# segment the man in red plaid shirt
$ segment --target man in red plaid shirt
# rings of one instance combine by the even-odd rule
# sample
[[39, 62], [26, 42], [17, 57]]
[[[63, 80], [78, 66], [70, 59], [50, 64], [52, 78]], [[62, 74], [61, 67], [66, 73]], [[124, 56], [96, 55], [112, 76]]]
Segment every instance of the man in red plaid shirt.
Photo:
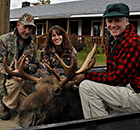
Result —
[[106, 48], [106, 55], [107, 71], [103, 73], [104, 72], [87, 72], [84, 74], [77, 75], [73, 80], [74, 83], [78, 83], [81, 82], [79, 86], [79, 91], [81, 99], [84, 116], [86, 118], [90, 118], [102, 116], [105, 116], [109, 114], [109, 112], [105, 110], [104, 103], [105, 103], [117, 113], [122, 112], [120, 113], [129, 112], [134, 112], [140, 110], [140, 54], [140, 37], [134, 31], [134, 26], [129, 23], [129, 12], [130, 14], [129, 8], [126, 4], [120, 3], [113, 4], [109, 4], [106, 8], [105, 13], [104, 11], [103, 17], [106, 20], [107, 28], [110, 34]]

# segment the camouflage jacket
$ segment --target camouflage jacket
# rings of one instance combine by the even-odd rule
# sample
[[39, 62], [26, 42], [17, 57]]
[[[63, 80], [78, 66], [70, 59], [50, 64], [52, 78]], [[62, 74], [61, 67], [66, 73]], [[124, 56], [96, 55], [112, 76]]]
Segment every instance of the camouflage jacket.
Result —
[[[15, 30], [12, 32], [5, 34], [1, 36], [0, 37], [0, 73], [4, 74], [5, 72], [3, 65], [3, 60], [7, 53], [7, 64], [13, 69], [14, 69], [13, 67], [14, 63], [14, 59], [15, 57], [18, 61], [19, 55], [19, 51], [18, 47], [19, 48], [17, 44], [18, 44], [18, 33], [16, 27]], [[24, 47], [23, 52], [27, 52], [25, 53], [27, 57], [29, 60], [29, 65], [28, 70], [24, 71], [30, 74], [35, 73], [37, 69], [38, 65], [39, 61], [38, 63], [37, 53], [37, 49], [35, 44], [31, 36], [27, 39], [29, 39], [27, 45]], [[2, 88], [1, 85], [0, 88]]]
[[[45, 54], [44, 49], [43, 49], [40, 54], [40, 62], [41, 70], [46, 72], [48, 76], [49, 75], [51, 74], [51, 73], [46, 65], [47, 64], [52, 68], [54, 69], [57, 74], [61, 76], [65, 76], [65, 72], [63, 68], [58, 60], [54, 54], [55, 53], [51, 53]], [[74, 47], [72, 51], [66, 50], [65, 50], [59, 54], [59, 55], [66, 65], [70, 66], [72, 62], [72, 54], [75, 56], [77, 64], [77, 69], [78, 67], [78, 65], [77, 52], [75, 48]], [[52, 50], [55, 52], [55, 49]]]

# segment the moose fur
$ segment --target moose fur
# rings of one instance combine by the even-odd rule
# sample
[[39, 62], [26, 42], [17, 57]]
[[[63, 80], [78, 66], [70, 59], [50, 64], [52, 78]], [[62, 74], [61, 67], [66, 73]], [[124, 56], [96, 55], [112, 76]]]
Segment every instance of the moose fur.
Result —
[[56, 78], [52, 75], [41, 79], [36, 85], [36, 91], [30, 94], [24, 101], [20, 107], [16, 118], [16, 122], [22, 127], [36, 126], [38, 125], [51, 123], [67, 121], [79, 119], [82, 119], [83, 117], [82, 109], [78, 91], [77, 89], [72, 86], [74, 85], [68, 82], [63, 85], [64, 86], [59, 85], [58, 79]]

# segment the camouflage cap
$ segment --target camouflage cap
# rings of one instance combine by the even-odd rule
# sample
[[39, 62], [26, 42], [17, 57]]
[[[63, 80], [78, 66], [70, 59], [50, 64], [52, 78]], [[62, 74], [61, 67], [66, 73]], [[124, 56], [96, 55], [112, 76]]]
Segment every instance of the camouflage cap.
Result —
[[34, 18], [31, 14], [27, 13], [26, 13], [22, 15], [21, 15], [18, 22], [19, 22], [25, 25], [31, 25], [35, 27], [37, 26], [34, 24]]

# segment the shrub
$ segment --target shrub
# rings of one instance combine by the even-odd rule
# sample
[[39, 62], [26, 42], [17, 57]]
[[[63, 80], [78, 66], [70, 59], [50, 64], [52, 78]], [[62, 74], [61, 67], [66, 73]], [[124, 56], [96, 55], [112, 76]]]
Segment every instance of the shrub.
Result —
[[74, 34], [73, 34], [69, 36], [71, 41], [73, 45], [77, 51], [78, 52], [79, 52], [83, 49], [84, 45], [84, 42], [83, 44], [82, 39], [78, 39], [78, 38], [82, 38], [83, 37], [78, 37], [78, 35]]

